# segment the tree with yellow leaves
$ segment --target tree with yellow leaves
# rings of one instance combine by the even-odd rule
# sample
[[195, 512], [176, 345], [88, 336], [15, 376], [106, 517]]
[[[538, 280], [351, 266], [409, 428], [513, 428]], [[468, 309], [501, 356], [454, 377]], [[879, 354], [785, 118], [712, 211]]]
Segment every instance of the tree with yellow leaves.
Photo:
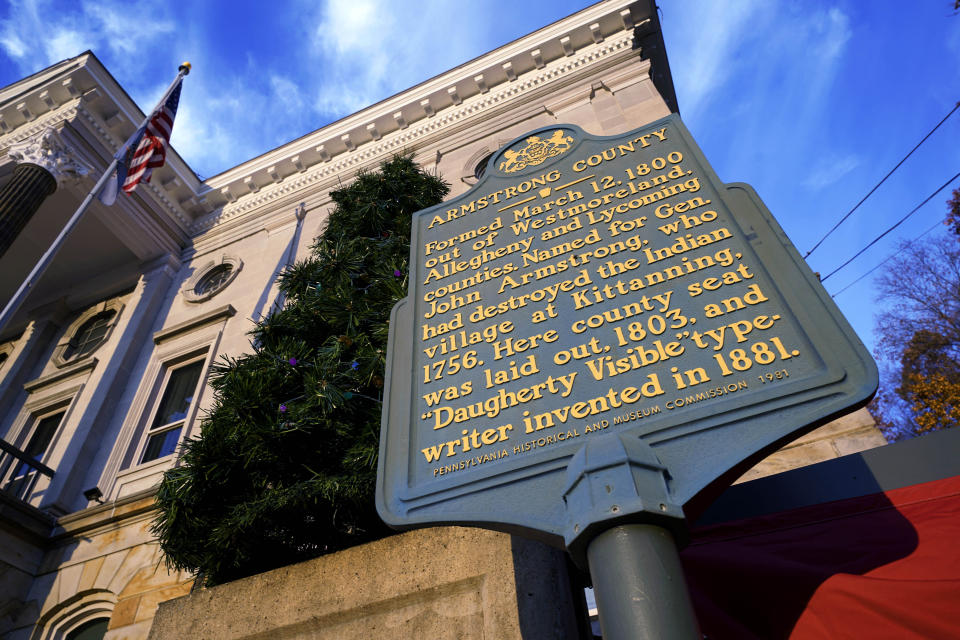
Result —
[[889, 437], [897, 438], [953, 427], [960, 423], [960, 245], [954, 236], [947, 236], [937, 239], [903, 244], [877, 282], [879, 296], [889, 304], [877, 320], [880, 357], [890, 362], [900, 362], [899, 383], [894, 393], [882, 393], [878, 404], [881, 427]]

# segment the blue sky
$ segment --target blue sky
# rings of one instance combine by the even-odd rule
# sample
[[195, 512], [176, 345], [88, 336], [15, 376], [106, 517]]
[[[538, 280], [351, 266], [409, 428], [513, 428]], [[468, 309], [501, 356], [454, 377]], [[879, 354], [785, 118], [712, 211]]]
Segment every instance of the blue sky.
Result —
[[[566, 0], [459, 2], [436, 0], [330, 0], [315, 3], [298, 0], [177, 3], [101, 0], [10, 0], [0, 5], [0, 84], [7, 84], [59, 60], [91, 48], [144, 110], [151, 108], [183, 59], [195, 65], [186, 83], [172, 139], [174, 147], [201, 176], [213, 175], [587, 6]], [[960, 18], [952, 9], [953, 0], [894, 1], [660, 0], [664, 33], [682, 116], [722, 179], [752, 184], [803, 254], [960, 100]], [[814, 269], [826, 275], [960, 170], [960, 111], [807, 260]], [[834, 294], [890, 255], [899, 241], [914, 238], [943, 218], [947, 189], [873, 249], [824, 283]], [[835, 297], [863, 340], [872, 348], [875, 306], [870, 276]]]

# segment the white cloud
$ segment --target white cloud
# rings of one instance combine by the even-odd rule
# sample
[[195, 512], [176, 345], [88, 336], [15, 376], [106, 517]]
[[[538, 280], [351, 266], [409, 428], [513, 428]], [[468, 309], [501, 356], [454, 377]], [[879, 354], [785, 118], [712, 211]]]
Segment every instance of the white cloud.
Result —
[[[46, 35], [41, 29], [41, 22], [38, 17], [37, 4], [34, 0], [12, 0], [9, 7], [9, 17], [0, 22], [0, 44], [7, 55], [18, 63], [21, 72], [31, 73], [53, 61], [47, 60], [47, 53], [44, 48], [49, 36], [49, 31]], [[28, 45], [23, 39], [33, 40], [33, 45]]]
[[[376, 0], [332, 0], [326, 4], [325, 19], [316, 29], [318, 40], [322, 47], [334, 49], [340, 55], [363, 51], [370, 53], [376, 53], [380, 47], [381, 38], [376, 35], [390, 32], [392, 15], [383, 15], [381, 9], [387, 9], [388, 3]], [[376, 30], [369, 28], [374, 24], [378, 25]]]
[[318, 94], [314, 106], [319, 112], [339, 115], [349, 113], [372, 103], [390, 92], [388, 73], [391, 50], [399, 59], [403, 46], [399, 38], [383, 38], [384, 34], [399, 33], [394, 14], [390, 13], [388, 3], [375, 0], [332, 0], [327, 3], [321, 20], [316, 28], [314, 54], [326, 63], [323, 85], [316, 88]]
[[173, 21], [163, 15], [162, 4], [153, 2], [128, 3], [109, 3], [99, 0], [95, 2], [86, 1], [82, 3], [83, 12], [92, 26], [98, 30], [102, 42], [114, 52], [119, 54], [134, 55], [144, 50], [144, 46], [176, 30]]
[[[172, 140], [173, 146], [198, 173], [208, 177], [389, 96], [469, 58], [480, 46], [474, 41], [487, 22], [466, 18], [463, 10], [454, 11], [441, 0], [418, 3], [417, 11], [380, 0], [335, 0], [319, 8], [308, 0], [289, 8], [286, 27], [290, 32], [309, 24], [310, 38], [297, 48], [297, 56], [279, 57], [270, 62], [259, 50], [249, 49], [239, 63], [224, 67], [201, 34], [191, 34], [185, 41], [198, 71], [186, 80]], [[131, 92], [145, 110], [160, 96], [162, 86]], [[467, 8], [467, 16], [482, 9]]]
[[[185, 83], [171, 141], [174, 147], [194, 170], [207, 178], [303, 134], [309, 129], [313, 116], [301, 86], [291, 78], [278, 74], [266, 74], [262, 82], [253, 82], [258, 78], [240, 70], [235, 76], [219, 77], [213, 74], [191, 75]], [[152, 105], [160, 96], [159, 89], [146, 103]]]
[[13, 58], [22, 58], [26, 52], [26, 46], [20, 38], [14, 33], [4, 32], [0, 37], [0, 46]]
[[671, 66], [677, 87], [682, 90], [681, 107], [685, 113], [692, 116], [707, 106], [711, 97], [725, 82], [733, 70], [733, 66], [738, 60], [737, 53], [743, 45], [746, 33], [752, 28], [756, 28], [758, 13], [764, 8], [759, 0], [749, 0], [735, 3], [699, 2], [695, 6], [673, 2], [664, 15], [663, 22], [678, 21], [671, 26], [676, 38], [671, 44], [670, 51], [677, 63]]
[[[209, 57], [202, 36], [192, 42], [189, 21], [178, 26], [167, 4], [147, 1], [87, 0], [74, 4], [51, 0], [12, 0], [7, 19], [0, 21], [0, 47], [25, 75], [89, 49], [93, 50], [145, 112], [153, 108], [172, 78], [174, 66], [168, 69], [169, 76], [154, 73], [153, 69], [171, 67], [166, 57], [177, 51], [193, 51], [202, 61]], [[257, 139], [266, 127], [255, 128], [252, 123], [273, 121], [266, 103], [281, 94], [289, 101], [289, 85], [276, 84], [272, 95], [261, 95], [256, 87], [248, 89], [239, 77], [222, 78], [208, 71], [186, 79], [172, 139], [173, 146], [196, 171], [209, 174], [237, 163], [239, 159], [255, 155], [263, 150]], [[238, 135], [238, 131], [251, 131], [250, 136]]]
[[293, 118], [298, 122], [302, 122], [304, 113], [308, 108], [306, 97], [300, 84], [285, 76], [278, 74], [271, 74], [269, 80], [270, 94], [267, 101], [287, 115], [288, 119]]
[[44, 45], [47, 63], [52, 63], [56, 61], [63, 60], [75, 56], [86, 49], [91, 48], [89, 37], [77, 31], [69, 29], [57, 29], [45, 40]]
[[427, 79], [431, 76], [466, 60], [478, 49], [478, 40], [487, 19], [482, 8], [465, 5], [457, 9], [442, 0], [427, 0], [413, 4], [397, 3], [386, 0], [329, 0], [321, 12], [314, 34], [313, 57], [323, 65], [323, 74], [315, 89], [315, 107], [319, 113], [335, 117], [346, 115]]
[[185, 83], [178, 113], [171, 139], [171, 144], [193, 169], [205, 177], [209, 177], [239, 161], [256, 155], [264, 150], [261, 146], [265, 136], [269, 134], [269, 114], [266, 97], [255, 91], [244, 91], [239, 84], [226, 88], [217, 83], [197, 82], [195, 78], [189, 78], [193, 82]]
[[825, 14], [814, 15], [813, 28], [813, 36], [810, 40], [812, 51], [818, 54], [822, 62], [831, 63], [836, 59], [841, 56], [852, 34], [849, 25], [849, 17], [837, 8], [832, 8]]
[[61, 60], [75, 56], [88, 49], [116, 54], [114, 70], [123, 69], [129, 64], [135, 64], [138, 59], [134, 54], [149, 49], [157, 40], [174, 29], [173, 23], [161, 15], [165, 10], [158, 2], [128, 2], [86, 1], [79, 5], [58, 4], [53, 0], [11, 0], [8, 18], [0, 22], [0, 48], [17, 63], [21, 73], [28, 74]]
[[[728, 3], [708, 2], [684, 3], [674, 2], [665, 6], [663, 23], [669, 37], [672, 70], [682, 113], [689, 122], [704, 118], [728, 121], [742, 117], [783, 118], [787, 121], [808, 117], [822, 108], [853, 34], [848, 15], [836, 7], [827, 10], [751, 0], [744, 2]], [[717, 104], [725, 105], [722, 112], [710, 112], [710, 107]], [[732, 113], [730, 105], [735, 105], [736, 113]]]
[[154, 106], [183, 56], [193, 61], [196, 67], [185, 83], [171, 143], [194, 170], [208, 177], [414, 85], [491, 48], [494, 21], [503, 13], [484, 3], [451, 4], [448, 0], [418, 0], [408, 3], [373, 0], [289, 0], [258, 29], [257, 17], [217, 16], [218, 8], [202, 5], [188, 11], [175, 11], [171, 4], [149, 0], [11, 0], [0, 25], [0, 59], [10, 60], [22, 77], [90, 48], [145, 112]]
[[813, 190], [818, 190], [836, 183], [860, 165], [860, 158], [852, 154], [841, 156], [837, 154], [831, 153], [821, 157], [817, 165], [803, 181], [803, 185]]
[[189, 105], [182, 105], [179, 111], [171, 138], [171, 144], [193, 169], [208, 178], [215, 171], [234, 164], [237, 156], [236, 146], [242, 141], [229, 127], [225, 120], [210, 117], [212, 110], [205, 107], [199, 110]]

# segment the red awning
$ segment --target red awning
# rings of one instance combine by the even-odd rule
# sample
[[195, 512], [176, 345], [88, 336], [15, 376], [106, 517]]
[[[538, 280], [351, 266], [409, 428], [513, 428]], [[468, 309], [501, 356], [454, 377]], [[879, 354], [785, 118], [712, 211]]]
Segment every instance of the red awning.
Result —
[[711, 640], [789, 639], [794, 640], [831, 639], [960, 639], [960, 476], [885, 492], [695, 529], [692, 542], [681, 554], [702, 631]]

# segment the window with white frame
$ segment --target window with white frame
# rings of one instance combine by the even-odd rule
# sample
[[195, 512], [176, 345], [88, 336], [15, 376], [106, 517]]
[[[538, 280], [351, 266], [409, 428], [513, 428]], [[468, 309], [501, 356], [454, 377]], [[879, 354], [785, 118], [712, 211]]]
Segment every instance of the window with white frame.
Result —
[[189, 362], [166, 368], [165, 378], [154, 415], [146, 434], [144, 447], [139, 462], [145, 463], [174, 454], [183, 434], [185, 423], [191, 417], [191, 409], [200, 391], [200, 382], [205, 362], [204, 357], [199, 357]]
[[227, 321], [237, 313], [231, 305], [224, 305], [162, 329], [153, 334], [155, 348], [141, 376], [141, 381], [133, 398], [114, 448], [105, 465], [100, 486], [108, 500], [116, 500], [156, 486], [165, 470], [173, 465], [181, 443], [193, 434], [204, 393], [207, 375], [218, 349]]
[[[21, 451], [27, 458], [41, 463], [62, 422], [66, 412], [65, 407], [55, 408], [32, 416], [30, 423], [29, 432]], [[9, 469], [4, 486], [4, 491], [24, 501], [34, 488], [41, 470], [27, 460], [8, 455], [5, 466]]]

